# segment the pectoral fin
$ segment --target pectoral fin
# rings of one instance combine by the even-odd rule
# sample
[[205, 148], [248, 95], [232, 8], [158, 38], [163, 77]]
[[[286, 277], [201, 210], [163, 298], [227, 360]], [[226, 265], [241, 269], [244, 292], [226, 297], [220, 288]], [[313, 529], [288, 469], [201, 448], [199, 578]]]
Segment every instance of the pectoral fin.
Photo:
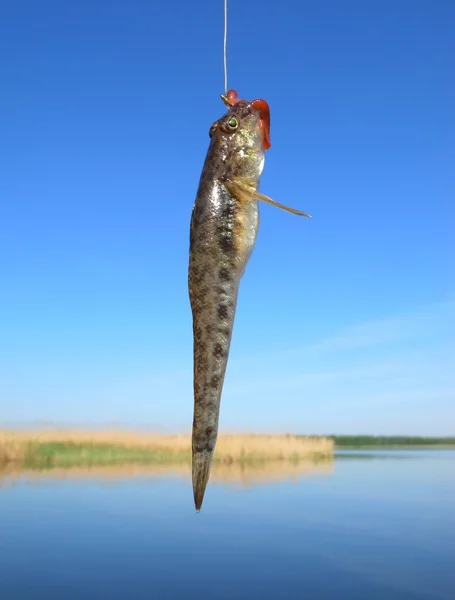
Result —
[[275, 201], [269, 197], [256, 191], [253, 197], [257, 199], [281, 209], [288, 212], [299, 216], [303, 216], [308, 218], [312, 218], [311, 215], [303, 211], [289, 207]]
[[312, 216], [305, 212], [297, 210], [279, 203], [273, 200], [269, 197], [259, 192], [246, 182], [243, 180], [238, 178], [236, 179], [225, 183], [225, 184], [229, 191], [240, 201], [257, 199], [293, 214], [300, 216], [304, 216], [308, 218]]

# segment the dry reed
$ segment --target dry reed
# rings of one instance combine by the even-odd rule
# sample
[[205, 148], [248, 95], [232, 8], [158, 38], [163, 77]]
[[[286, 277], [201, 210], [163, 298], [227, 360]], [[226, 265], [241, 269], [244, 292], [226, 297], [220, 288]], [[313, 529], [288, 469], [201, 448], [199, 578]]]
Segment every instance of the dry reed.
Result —
[[[187, 435], [175, 435], [137, 432], [129, 430], [35, 430], [23, 431], [4, 429], [0, 431], [0, 463], [14, 462], [23, 463], [31, 448], [37, 448], [41, 445], [56, 443], [84, 446], [89, 450], [92, 445], [120, 448], [139, 449], [171, 458], [191, 455], [191, 438]], [[333, 455], [334, 442], [328, 438], [303, 437], [292, 435], [236, 434], [220, 433], [214, 459], [214, 461], [226, 463], [240, 461], [300, 460], [317, 456], [326, 457]]]

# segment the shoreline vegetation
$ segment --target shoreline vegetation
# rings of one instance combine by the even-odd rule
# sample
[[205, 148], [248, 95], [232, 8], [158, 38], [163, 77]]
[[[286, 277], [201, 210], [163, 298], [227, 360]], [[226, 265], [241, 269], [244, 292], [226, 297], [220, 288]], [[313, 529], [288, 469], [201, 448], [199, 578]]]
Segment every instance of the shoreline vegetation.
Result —
[[[188, 466], [191, 462], [191, 440], [189, 435], [150, 433], [127, 430], [34, 429], [28, 430], [0, 429], [0, 468], [4, 471], [7, 465], [30, 470], [57, 468], [100, 467], [127, 465], [160, 466]], [[332, 461], [335, 450], [353, 449], [455, 448], [455, 437], [384, 436], [352, 435], [307, 436], [284, 434], [236, 434], [220, 433], [213, 461], [213, 465], [259, 465], [263, 463], [274, 463], [278, 466], [287, 463]]]
[[336, 449], [380, 449], [421, 448], [451, 448], [455, 447], [455, 437], [433, 437], [411, 436], [383, 436], [361, 435], [329, 435], [328, 438], [333, 440]]
[[[39, 469], [121, 465], [189, 465], [191, 461], [191, 439], [189, 435], [172, 435], [136, 432], [127, 430], [106, 431], [100, 430], [31, 430], [27, 431], [4, 429], [0, 431], [0, 466], [13, 464], [28, 469]], [[334, 442], [330, 438], [289, 435], [239, 434], [226, 434], [220, 433], [213, 461], [214, 464], [254, 464], [268, 462], [295, 463], [303, 460], [324, 461], [333, 459]]]

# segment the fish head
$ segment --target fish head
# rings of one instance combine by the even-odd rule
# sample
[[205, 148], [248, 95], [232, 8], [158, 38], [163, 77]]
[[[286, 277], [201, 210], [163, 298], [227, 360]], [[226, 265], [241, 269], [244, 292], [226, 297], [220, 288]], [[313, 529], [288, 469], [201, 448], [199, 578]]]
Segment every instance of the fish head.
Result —
[[239, 99], [235, 91], [231, 90], [222, 98], [229, 110], [211, 126], [209, 134], [211, 138], [211, 143], [219, 155], [223, 156], [223, 161], [228, 171], [227, 175], [240, 176], [255, 180], [261, 175], [264, 163], [264, 152], [270, 148], [270, 111], [267, 102], [261, 99], [250, 101]]

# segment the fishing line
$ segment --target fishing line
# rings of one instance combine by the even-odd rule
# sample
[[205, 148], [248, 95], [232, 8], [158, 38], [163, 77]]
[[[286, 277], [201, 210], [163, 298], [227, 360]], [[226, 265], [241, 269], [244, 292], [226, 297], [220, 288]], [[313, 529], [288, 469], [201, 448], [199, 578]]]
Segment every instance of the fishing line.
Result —
[[224, 89], [226, 95], [228, 90], [227, 73], [227, 0], [224, 0]]

